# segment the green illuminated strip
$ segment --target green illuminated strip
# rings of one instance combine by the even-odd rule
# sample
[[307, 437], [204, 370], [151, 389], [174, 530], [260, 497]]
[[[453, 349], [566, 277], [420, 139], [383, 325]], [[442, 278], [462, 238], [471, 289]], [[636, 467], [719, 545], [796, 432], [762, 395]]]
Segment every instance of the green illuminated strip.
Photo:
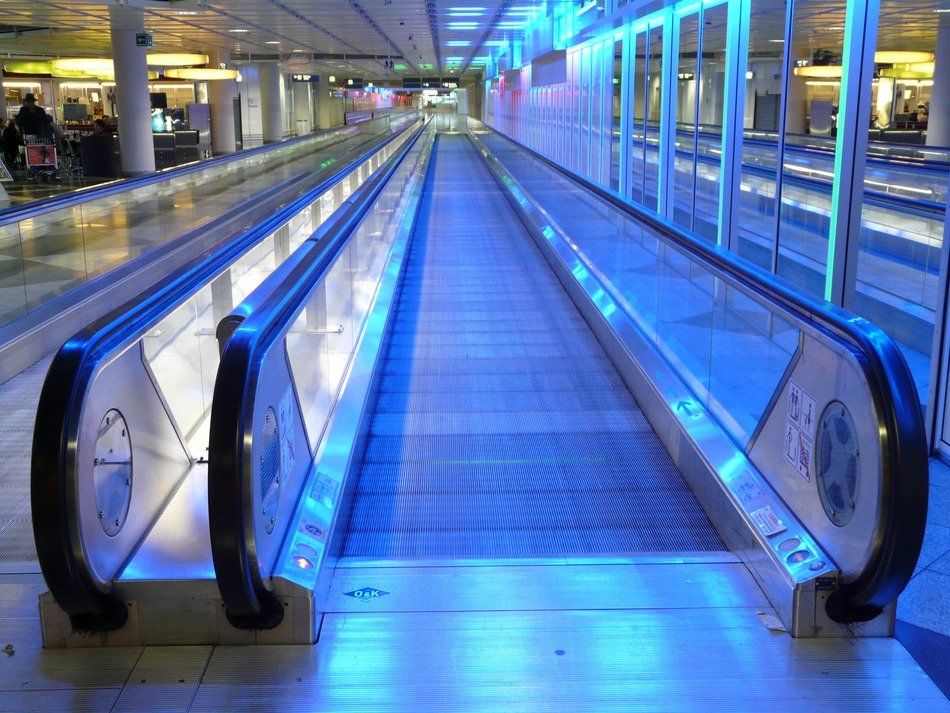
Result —
[[[852, 187], [841, 180], [843, 170], [842, 159], [845, 138], [848, 132], [843, 129], [848, 126], [849, 118], [847, 114], [852, 87], [850, 82], [851, 68], [846, 66], [842, 72], [836, 135], [830, 218], [825, 277], [824, 300], [834, 301], [834, 284], [836, 248], [839, 236], [839, 210], [843, 191], [850, 191]], [[855, 28], [855, 19], [856, 3], [848, 2], [846, 10], [844, 44], [842, 48], [842, 58], [849, 56]], [[857, 28], [860, 33], [862, 28]]]

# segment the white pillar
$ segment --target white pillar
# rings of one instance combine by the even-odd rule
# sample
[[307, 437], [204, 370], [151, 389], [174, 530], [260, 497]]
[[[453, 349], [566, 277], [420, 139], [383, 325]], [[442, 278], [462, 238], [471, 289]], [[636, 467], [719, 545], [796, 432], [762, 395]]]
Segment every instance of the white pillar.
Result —
[[312, 129], [311, 120], [311, 98], [310, 83], [295, 82], [293, 86], [293, 101], [294, 109], [295, 131], [298, 136], [310, 133]]
[[5, 99], [5, 90], [3, 80], [2, 64], [0, 64], [0, 117], [5, 119], [9, 118], [8, 116], [7, 105]]
[[282, 123], [280, 85], [281, 78], [278, 65], [274, 62], [261, 62], [259, 66], [259, 73], [261, 104], [262, 130], [264, 144], [279, 141], [282, 137]]
[[[209, 80], [208, 85], [208, 97], [210, 108], [212, 151], [215, 155], [234, 152], [236, 148], [234, 104], [233, 100], [236, 96], [236, 82], [232, 80]], [[209, 55], [209, 66], [216, 68], [227, 63], [229, 56], [228, 52], [219, 48], [213, 48]]]
[[926, 144], [930, 146], [950, 146], [950, 19], [945, 14], [941, 19], [938, 29], [935, 56], [935, 68], [928, 120], [928, 124]]
[[321, 81], [321, 83], [316, 84], [313, 95], [315, 99], [317, 118], [317, 128], [324, 130], [343, 124], [342, 99], [332, 96], [332, 91], [327, 84]]
[[137, 46], [135, 34], [145, 31], [143, 10], [124, 6], [110, 6], [109, 11], [112, 47], [115, 71], [118, 126], [122, 173], [128, 176], [145, 174], [155, 171], [155, 162], [151, 123], [151, 114], [146, 57], [146, 48]]

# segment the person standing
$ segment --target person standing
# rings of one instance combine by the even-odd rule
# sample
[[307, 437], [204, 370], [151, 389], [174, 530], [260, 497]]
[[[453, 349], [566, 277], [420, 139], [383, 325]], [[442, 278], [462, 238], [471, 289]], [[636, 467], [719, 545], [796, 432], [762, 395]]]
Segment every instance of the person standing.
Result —
[[53, 139], [52, 119], [43, 108], [37, 105], [35, 95], [31, 93], [26, 93], [23, 99], [23, 104], [15, 118], [16, 125], [22, 136], [34, 136], [38, 139], [45, 139], [49, 140]]
[[11, 120], [4, 125], [0, 138], [0, 145], [2, 148], [4, 160], [8, 168], [12, 169], [16, 162], [19, 152], [20, 140], [15, 122]]

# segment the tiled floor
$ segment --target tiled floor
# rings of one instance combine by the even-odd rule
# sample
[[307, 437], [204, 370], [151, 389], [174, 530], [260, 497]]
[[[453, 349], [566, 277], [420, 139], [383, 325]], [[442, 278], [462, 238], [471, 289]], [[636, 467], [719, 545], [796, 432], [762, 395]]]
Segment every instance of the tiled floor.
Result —
[[928, 521], [923, 550], [919, 559], [916, 573], [899, 601], [898, 616], [903, 621], [950, 636], [950, 566], [950, 467], [936, 459], [931, 459], [931, 482]]

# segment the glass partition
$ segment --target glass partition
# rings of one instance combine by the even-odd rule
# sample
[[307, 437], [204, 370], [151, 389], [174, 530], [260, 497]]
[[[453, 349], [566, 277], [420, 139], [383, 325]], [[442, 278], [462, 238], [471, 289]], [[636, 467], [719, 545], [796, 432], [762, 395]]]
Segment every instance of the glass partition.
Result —
[[590, 166], [588, 176], [596, 182], [603, 182], [602, 168], [604, 163], [602, 154], [603, 114], [605, 91], [608, 87], [604, 84], [605, 43], [593, 43], [590, 56], [591, 62], [591, 103], [590, 126]]
[[[821, 181], [804, 179], [795, 160], [794, 148], [806, 146], [805, 137], [832, 137], [836, 135], [844, 33], [845, 0], [796, 0], [793, 13], [787, 95], [785, 99], [785, 143], [787, 150], [783, 159], [777, 272], [807, 293], [823, 298], [828, 261], [831, 207], [831, 174]], [[829, 142], [833, 160], [834, 144]]]
[[700, 80], [698, 60], [700, 16], [698, 11], [678, 18], [677, 51], [677, 80], [675, 92], [675, 129], [671, 137], [673, 144], [673, 168], [672, 213], [670, 217], [677, 224], [687, 229], [693, 228], [694, 199], [696, 184], [696, 120], [698, 87]]
[[281, 146], [186, 171], [175, 171], [154, 181], [111, 192], [93, 190], [87, 199], [58, 207], [55, 202], [45, 210], [41, 208], [24, 218], [15, 213], [0, 219], [0, 255], [4, 258], [0, 273], [0, 327], [76, 287], [205, 224], [264, 191], [302, 175], [328, 167], [342, 159], [345, 153], [366, 142], [368, 137], [388, 130], [388, 118], [362, 123], [358, 128], [346, 127]]
[[[926, 402], [935, 319], [939, 298], [940, 267], [950, 169], [945, 162], [923, 160], [917, 149], [950, 144], [950, 133], [942, 128], [950, 125], [945, 117], [935, 116], [930, 127], [930, 100], [933, 90], [938, 31], [946, 16], [896, 0], [882, 0], [875, 54], [876, 76], [872, 82], [869, 139], [889, 144], [894, 150], [910, 144], [904, 166], [897, 155], [882, 162], [871, 142], [865, 164], [865, 190], [861, 216], [856, 282], [849, 308], [883, 327], [901, 344], [916, 379], [921, 402]], [[916, 29], [912, 36], [893, 33], [893, 26], [908, 24]], [[896, 201], [883, 200], [881, 193], [902, 198]]]
[[751, 0], [748, 60], [745, 73], [744, 132], [741, 153], [740, 189], [738, 193], [738, 220], [734, 222], [733, 244], [740, 255], [767, 270], [772, 271], [777, 230], [778, 202], [776, 193], [779, 158], [779, 133], [782, 102], [782, 73], [785, 37], [786, 0]]
[[610, 129], [611, 135], [610, 148], [610, 187], [615, 190], [620, 191], [620, 161], [621, 139], [622, 88], [624, 79], [623, 74], [623, 42], [618, 40], [613, 44], [613, 65], [611, 111]]
[[627, 193], [634, 202], [643, 204], [644, 198], [646, 119], [645, 109], [647, 101], [647, 33], [643, 31], [636, 34], [634, 38], [633, 79], [630, 94], [632, 116], [631, 127], [629, 167], [629, 187]]
[[[497, 134], [486, 134], [479, 137], [524, 190], [570, 238], [588, 266], [690, 386], [693, 391], [741, 444], [751, 437], [798, 348], [800, 330], [775, 314], [774, 310], [748, 289], [723, 277], [637, 219], [607, 208], [597, 196], [578, 190], [566, 176], [517, 150]], [[590, 215], [603, 215], [595, 230], [590, 229]]]
[[345, 374], [369, 314], [394, 239], [406, 215], [405, 210], [419, 161], [423, 155], [426, 138], [422, 137], [393, 175], [320, 282], [313, 289], [303, 309], [285, 334], [284, 345], [301, 408], [312, 456], [316, 454], [330, 415], [344, 381]]
[[711, 7], [707, 5], [703, 12], [702, 47], [699, 80], [696, 187], [693, 228], [695, 233], [712, 241], [718, 240], [719, 207], [722, 152], [723, 117], [726, 81], [726, 48], [728, 9], [728, 3], [722, 3]]
[[[216, 336], [217, 325], [280, 265], [309, 238], [382, 162], [396, 151], [405, 138], [398, 138], [351, 170], [347, 176], [311, 201], [308, 205], [242, 255], [225, 270], [164, 318], [142, 338], [144, 357], [180, 431], [194, 454], [203, 454], [207, 448], [208, 426], [212, 392], [219, 361], [219, 346]], [[336, 281], [330, 281], [323, 302], [305, 313], [304, 320], [319, 327], [299, 330], [308, 336], [314, 359], [327, 362], [326, 372], [339, 379], [339, 352], [350, 350], [354, 327], [350, 314], [353, 300], [348, 287], [339, 287]], [[341, 270], [349, 271], [348, 263], [341, 263]], [[326, 309], [327, 299], [331, 299], [332, 309]]]
[[661, 132], [660, 125], [662, 112], [663, 84], [662, 70], [663, 60], [663, 41], [664, 31], [661, 25], [650, 29], [648, 36], [646, 90], [645, 155], [643, 201], [644, 205], [653, 210], [658, 210], [659, 187], [660, 138]]

